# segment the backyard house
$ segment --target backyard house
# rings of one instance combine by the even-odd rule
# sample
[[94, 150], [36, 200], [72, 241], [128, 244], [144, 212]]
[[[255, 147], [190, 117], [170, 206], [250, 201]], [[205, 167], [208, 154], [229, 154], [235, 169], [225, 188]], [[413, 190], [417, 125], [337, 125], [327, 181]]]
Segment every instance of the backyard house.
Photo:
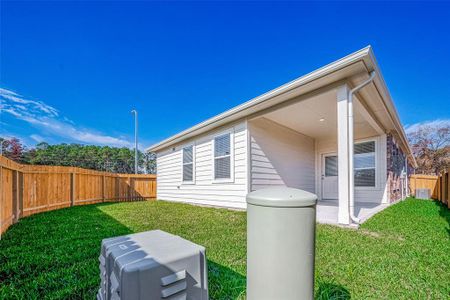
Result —
[[246, 208], [245, 197], [249, 191], [276, 186], [288, 186], [315, 193], [319, 196], [318, 213], [318, 222], [349, 224], [363, 220], [393, 202], [406, 197], [408, 175], [415, 163], [401, 123], [371, 47], [367, 47], [356, 52], [179, 133], [149, 148], [157, 154], [157, 198], [161, 200], [178, 201], [207, 205], [241, 208]]

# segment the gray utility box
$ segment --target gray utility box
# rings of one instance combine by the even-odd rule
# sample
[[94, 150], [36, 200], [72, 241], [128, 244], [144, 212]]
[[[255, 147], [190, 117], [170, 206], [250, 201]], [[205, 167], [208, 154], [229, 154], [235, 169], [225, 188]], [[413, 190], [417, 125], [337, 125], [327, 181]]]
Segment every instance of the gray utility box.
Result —
[[416, 189], [415, 192], [415, 198], [420, 199], [430, 199], [430, 189]]
[[208, 299], [207, 265], [205, 248], [182, 238], [159, 230], [155, 230], [102, 240], [101, 253], [99, 257], [101, 285], [97, 295], [97, 300], [116, 300], [163, 299], [172, 300], [193, 299], [204, 300]]
[[247, 195], [247, 300], [279, 299], [288, 300], [300, 299], [304, 300], [313, 299], [314, 281], [315, 233], [316, 207], [317, 196], [308, 192], [291, 188], [269, 188], [255, 191]]

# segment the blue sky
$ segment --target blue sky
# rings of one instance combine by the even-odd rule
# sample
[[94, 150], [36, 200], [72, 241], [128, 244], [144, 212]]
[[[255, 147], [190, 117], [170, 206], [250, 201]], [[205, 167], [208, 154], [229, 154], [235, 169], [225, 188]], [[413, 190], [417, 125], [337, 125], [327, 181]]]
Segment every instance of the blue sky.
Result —
[[409, 125], [437, 120], [450, 120], [450, 3], [384, 3], [289, 3], [251, 2], [245, 3], [167, 2], [1, 2], [1, 48], [0, 83], [3, 109], [0, 122], [0, 136], [19, 136], [28, 146], [43, 140], [51, 143], [68, 142], [130, 146], [133, 140], [133, 120], [130, 110], [136, 108], [140, 115], [140, 138], [142, 148], [147, 146], [300, 76], [368, 45], [372, 45], [403, 123]]

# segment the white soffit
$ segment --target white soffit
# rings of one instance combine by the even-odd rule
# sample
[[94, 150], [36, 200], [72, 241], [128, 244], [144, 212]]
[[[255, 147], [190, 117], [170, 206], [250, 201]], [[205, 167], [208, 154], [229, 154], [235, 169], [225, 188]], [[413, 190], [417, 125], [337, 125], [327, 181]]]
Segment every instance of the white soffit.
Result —
[[[412, 153], [406, 138], [404, 130], [399, 120], [398, 114], [394, 106], [388, 90], [370, 46], [368, 46], [360, 50], [277, 88], [222, 113], [168, 138], [148, 148], [147, 151], [151, 151], [156, 152], [179, 143], [193, 137], [207, 132], [213, 130], [218, 127], [234, 122], [283, 102], [321, 88], [341, 80], [347, 80], [350, 78], [357, 78], [362, 74], [367, 74], [374, 69], [377, 74], [374, 80], [375, 85], [374, 89], [382, 101], [384, 113], [381, 114], [389, 117], [381, 121], [385, 124], [389, 123], [399, 133], [402, 143], [410, 154]], [[413, 164], [416, 165], [415, 159], [412, 157]]]
[[[267, 113], [262, 116], [286, 127], [308, 136], [317, 140], [336, 140], [337, 136], [337, 112], [336, 91], [335, 89], [319, 94], [298, 102], [275, 110]], [[359, 110], [359, 106], [355, 104], [354, 114], [355, 132], [355, 138], [364, 138], [378, 135], [375, 129], [371, 127], [367, 121], [362, 115]]]
[[147, 151], [158, 151], [183, 141], [194, 136], [201, 134], [228, 123], [244, 118], [249, 115], [268, 108], [297, 96], [304, 94], [325, 86], [337, 81], [345, 79], [353, 75], [372, 70], [374, 68], [370, 53], [372, 49], [368, 46], [343, 58], [325, 66], [286, 84], [222, 113], [158, 143], [148, 148]]

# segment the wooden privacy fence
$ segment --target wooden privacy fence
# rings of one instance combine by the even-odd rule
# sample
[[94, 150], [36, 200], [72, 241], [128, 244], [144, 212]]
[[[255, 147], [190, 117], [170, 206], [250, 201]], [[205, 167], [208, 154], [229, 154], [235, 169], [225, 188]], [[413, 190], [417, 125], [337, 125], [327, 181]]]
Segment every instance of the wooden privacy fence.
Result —
[[37, 213], [71, 206], [89, 204], [107, 201], [126, 201], [152, 199], [156, 198], [156, 175], [132, 174], [118, 174], [91, 170], [74, 167], [28, 165], [19, 164], [0, 155], [0, 233], [4, 232], [9, 226], [23, 217]]
[[417, 189], [429, 189], [431, 193], [431, 198], [433, 199], [437, 199], [437, 182], [438, 176], [432, 175], [415, 174], [410, 176], [409, 183], [410, 189], [412, 194], [415, 195], [416, 188]]
[[436, 199], [447, 205], [447, 206], [450, 210], [450, 194], [449, 196], [450, 188], [449, 171], [447, 171], [439, 174], [437, 181], [437, 197]]
[[440, 173], [438, 176], [432, 175], [421, 175], [419, 174], [411, 175], [410, 180], [410, 188], [413, 195], [417, 188], [421, 188], [430, 189], [431, 193], [431, 198], [439, 201], [447, 205], [450, 210], [450, 193], [449, 195], [450, 188], [449, 171]]

